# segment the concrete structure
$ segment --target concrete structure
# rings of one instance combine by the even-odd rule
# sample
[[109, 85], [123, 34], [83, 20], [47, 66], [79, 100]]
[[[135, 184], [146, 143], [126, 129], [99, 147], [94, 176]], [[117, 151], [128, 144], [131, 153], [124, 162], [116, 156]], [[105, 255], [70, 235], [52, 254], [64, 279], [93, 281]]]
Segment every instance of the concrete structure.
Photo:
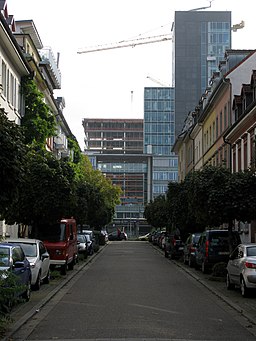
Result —
[[144, 207], [152, 198], [152, 155], [143, 154], [143, 120], [139, 119], [94, 119], [84, 118], [83, 123], [85, 138], [85, 153], [89, 158], [94, 168], [100, 170], [115, 185], [120, 186], [123, 192], [121, 199], [121, 205], [116, 206], [116, 215], [112, 224], [108, 226], [108, 230], [124, 227], [129, 236], [133, 236], [142, 231], [143, 225], [147, 231], [143, 215]]

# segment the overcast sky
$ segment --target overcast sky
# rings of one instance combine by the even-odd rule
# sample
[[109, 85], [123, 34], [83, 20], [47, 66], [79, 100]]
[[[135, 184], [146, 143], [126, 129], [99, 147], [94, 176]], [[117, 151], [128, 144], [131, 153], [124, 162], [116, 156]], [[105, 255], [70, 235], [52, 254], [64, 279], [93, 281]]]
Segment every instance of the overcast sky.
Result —
[[[141, 37], [170, 33], [175, 11], [191, 9], [208, 6], [211, 1], [203, 0], [76, 0], [71, 1], [55, 0], [45, 0], [40, 2], [35, 0], [7, 0], [8, 13], [14, 15], [15, 20], [32, 19], [45, 46], [50, 46], [56, 58], [60, 52], [59, 66], [62, 76], [62, 89], [55, 92], [55, 96], [64, 96], [66, 104], [64, 115], [71, 130], [76, 137], [82, 150], [84, 146], [83, 141], [84, 137], [82, 125], [83, 118], [143, 118], [143, 92], [145, 86], [160, 86], [148, 78], [149, 76], [167, 85], [172, 83], [172, 45], [171, 41], [118, 49], [82, 54], [76, 53], [85, 47]], [[236, 49], [256, 49], [255, 36], [256, 29], [255, 10], [255, 0], [213, 0], [209, 10], [221, 11], [225, 10], [232, 11], [232, 25], [245, 21], [245, 28], [232, 34], [232, 47]]]

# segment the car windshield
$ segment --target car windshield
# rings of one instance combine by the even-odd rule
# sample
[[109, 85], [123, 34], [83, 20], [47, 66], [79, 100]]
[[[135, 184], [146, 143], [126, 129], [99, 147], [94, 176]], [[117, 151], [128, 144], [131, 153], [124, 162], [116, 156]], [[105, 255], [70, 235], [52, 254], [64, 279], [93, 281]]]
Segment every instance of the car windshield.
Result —
[[85, 237], [82, 235], [77, 235], [77, 237], [78, 241], [84, 243], [85, 241]]
[[248, 247], [247, 250], [247, 256], [256, 256], [256, 246], [250, 246], [252, 247]]
[[0, 266], [4, 267], [9, 266], [10, 253], [8, 248], [6, 248], [0, 247]]
[[61, 224], [55, 224], [50, 226], [46, 226], [40, 230], [40, 238], [38, 239], [45, 240], [53, 242], [64, 241], [66, 240], [65, 230], [66, 232], [66, 225], [63, 223], [59, 223]]
[[20, 244], [27, 258], [28, 257], [37, 257], [37, 247], [35, 243], [19, 243], [19, 246]]

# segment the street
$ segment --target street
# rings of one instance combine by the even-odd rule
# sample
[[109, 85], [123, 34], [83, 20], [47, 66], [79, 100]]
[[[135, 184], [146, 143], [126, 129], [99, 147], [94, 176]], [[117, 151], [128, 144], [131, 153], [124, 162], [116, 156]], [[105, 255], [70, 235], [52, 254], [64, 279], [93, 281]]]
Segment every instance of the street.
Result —
[[70, 281], [50, 300], [44, 306], [27, 324], [22, 326], [9, 340], [93, 340], [97, 339], [108, 340], [130, 339], [135, 340], [226, 340], [255, 340], [242, 317], [228, 305], [208, 290], [174, 263], [163, 257], [149, 242], [122, 242], [110, 242], [74, 279]]

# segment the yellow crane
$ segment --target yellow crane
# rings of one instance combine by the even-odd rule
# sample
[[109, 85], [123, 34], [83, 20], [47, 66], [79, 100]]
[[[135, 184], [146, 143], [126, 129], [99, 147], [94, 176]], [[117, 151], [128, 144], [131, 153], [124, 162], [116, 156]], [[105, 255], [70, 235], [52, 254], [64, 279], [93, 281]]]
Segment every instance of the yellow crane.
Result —
[[98, 45], [86, 47], [77, 51], [78, 54], [89, 53], [99, 51], [114, 49], [128, 47], [134, 47], [138, 45], [150, 44], [151, 43], [163, 42], [167, 41], [172, 40], [172, 38], [171, 34], [161, 34], [163, 35], [158, 35], [146, 37], [141, 37], [136, 39], [122, 40], [123, 41], [113, 43]]

